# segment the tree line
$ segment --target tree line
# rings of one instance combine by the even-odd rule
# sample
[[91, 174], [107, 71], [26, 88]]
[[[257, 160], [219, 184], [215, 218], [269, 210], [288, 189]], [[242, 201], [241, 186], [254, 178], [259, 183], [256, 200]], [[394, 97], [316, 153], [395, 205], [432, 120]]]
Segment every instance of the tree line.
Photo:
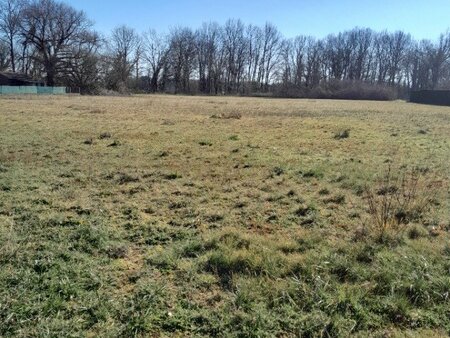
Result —
[[237, 19], [230, 19], [223, 25], [213, 22], [204, 23], [200, 28], [176, 27], [166, 35], [151, 29], [142, 33], [125, 25], [117, 26], [107, 37], [97, 32], [85, 13], [57, 0], [0, 0], [0, 70], [24, 73], [37, 79], [45, 79], [47, 86], [60, 85], [80, 88], [83, 93], [98, 93], [104, 90], [119, 92], [157, 92], [214, 94], [269, 95], [295, 97], [394, 98], [409, 90], [450, 88], [450, 32], [443, 33], [435, 40], [416, 40], [403, 31], [389, 32], [376, 32], [368, 28], [358, 28], [320, 38], [300, 35], [294, 38], [285, 38], [273, 24], [267, 23], [263, 26], [247, 25]]

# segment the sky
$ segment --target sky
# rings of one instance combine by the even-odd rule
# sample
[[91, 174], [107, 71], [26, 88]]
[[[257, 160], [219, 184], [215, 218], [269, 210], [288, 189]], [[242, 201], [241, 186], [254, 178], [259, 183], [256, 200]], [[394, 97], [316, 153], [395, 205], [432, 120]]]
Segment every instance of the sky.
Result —
[[171, 27], [186, 26], [197, 28], [204, 22], [215, 21], [222, 24], [229, 18], [242, 19], [243, 23], [261, 25], [267, 22], [274, 23], [286, 38], [294, 37], [298, 35], [309, 35], [321, 38], [330, 33], [336, 33], [356, 27], [367, 27], [379, 31], [386, 29], [390, 31], [403, 30], [417, 39], [435, 39], [450, 28], [450, 0], [208, 0], [71, 0], [63, 0], [79, 10], [84, 10], [89, 18], [95, 22], [95, 28], [106, 35], [115, 27], [122, 24], [132, 27], [141, 32], [151, 28], [161, 32], [168, 32]]

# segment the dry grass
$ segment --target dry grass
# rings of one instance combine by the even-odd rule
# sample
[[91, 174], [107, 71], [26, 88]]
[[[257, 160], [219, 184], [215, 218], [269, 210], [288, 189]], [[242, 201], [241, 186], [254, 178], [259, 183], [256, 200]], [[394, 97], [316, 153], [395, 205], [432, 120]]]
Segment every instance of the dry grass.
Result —
[[[299, 332], [311, 336], [324, 332], [333, 336], [357, 333], [429, 329], [435, 334], [449, 332], [448, 298], [442, 298], [449, 282], [446, 260], [438, 260], [446, 249], [450, 224], [448, 189], [450, 173], [450, 109], [402, 102], [295, 100], [154, 95], [126, 97], [0, 97], [0, 253], [1, 259], [0, 334], [28, 336], [51, 332], [55, 335], [145, 335], [149, 334], [212, 335], [294, 335]], [[440, 180], [435, 202], [414, 225], [426, 229], [420, 239], [403, 238], [387, 245], [370, 242], [370, 234], [355, 236], [372, 221], [363, 188], [374, 184], [391, 162], [410, 168], [419, 168], [425, 179]], [[423, 268], [413, 282], [405, 271], [416, 271], [415, 260]], [[390, 296], [380, 281], [394, 286]], [[69, 284], [63, 283], [62, 276], [71, 276]], [[349, 129], [345, 137], [334, 137]], [[407, 292], [406, 283], [416, 287]]]

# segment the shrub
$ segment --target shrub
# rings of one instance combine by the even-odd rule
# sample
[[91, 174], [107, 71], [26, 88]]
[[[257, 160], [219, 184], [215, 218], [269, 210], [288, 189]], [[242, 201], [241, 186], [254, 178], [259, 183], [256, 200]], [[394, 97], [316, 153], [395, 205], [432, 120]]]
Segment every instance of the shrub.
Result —
[[421, 237], [425, 237], [429, 234], [428, 233], [423, 227], [420, 227], [416, 225], [416, 226], [411, 227], [408, 232], [408, 237], [411, 239], [417, 239]]
[[349, 80], [332, 80], [322, 83], [313, 88], [298, 88], [292, 87], [284, 88], [281, 86], [274, 86], [274, 96], [281, 97], [296, 97], [320, 99], [334, 99], [357, 100], [368, 100], [387, 101], [397, 99], [400, 95], [398, 89], [389, 86], [369, 83], [361, 81]]
[[419, 170], [415, 169], [407, 171], [406, 168], [397, 175], [392, 172], [392, 168], [389, 166], [386, 172], [375, 187], [367, 187], [365, 195], [369, 213], [371, 217], [373, 225], [382, 236], [388, 230], [400, 231], [413, 222], [421, 219], [430, 209], [433, 200], [433, 196], [437, 194], [434, 184], [426, 180]]
[[360, 81], [331, 81], [327, 84], [326, 89], [328, 90], [329, 96], [324, 98], [340, 99], [355, 100], [371, 100], [386, 101], [393, 100], [398, 97], [398, 94], [394, 88], [386, 86], [380, 85], [376, 85], [367, 83]]

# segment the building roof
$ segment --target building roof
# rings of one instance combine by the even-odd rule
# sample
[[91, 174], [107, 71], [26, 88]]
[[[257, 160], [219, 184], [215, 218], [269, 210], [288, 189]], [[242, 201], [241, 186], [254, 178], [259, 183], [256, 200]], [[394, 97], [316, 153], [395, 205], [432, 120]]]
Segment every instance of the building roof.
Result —
[[17, 81], [24, 82], [32, 83], [37, 84], [35, 83], [40, 83], [43, 81], [35, 80], [27, 75], [22, 73], [6, 72], [0, 72], [0, 76], [4, 77], [9, 80], [13, 81]]

